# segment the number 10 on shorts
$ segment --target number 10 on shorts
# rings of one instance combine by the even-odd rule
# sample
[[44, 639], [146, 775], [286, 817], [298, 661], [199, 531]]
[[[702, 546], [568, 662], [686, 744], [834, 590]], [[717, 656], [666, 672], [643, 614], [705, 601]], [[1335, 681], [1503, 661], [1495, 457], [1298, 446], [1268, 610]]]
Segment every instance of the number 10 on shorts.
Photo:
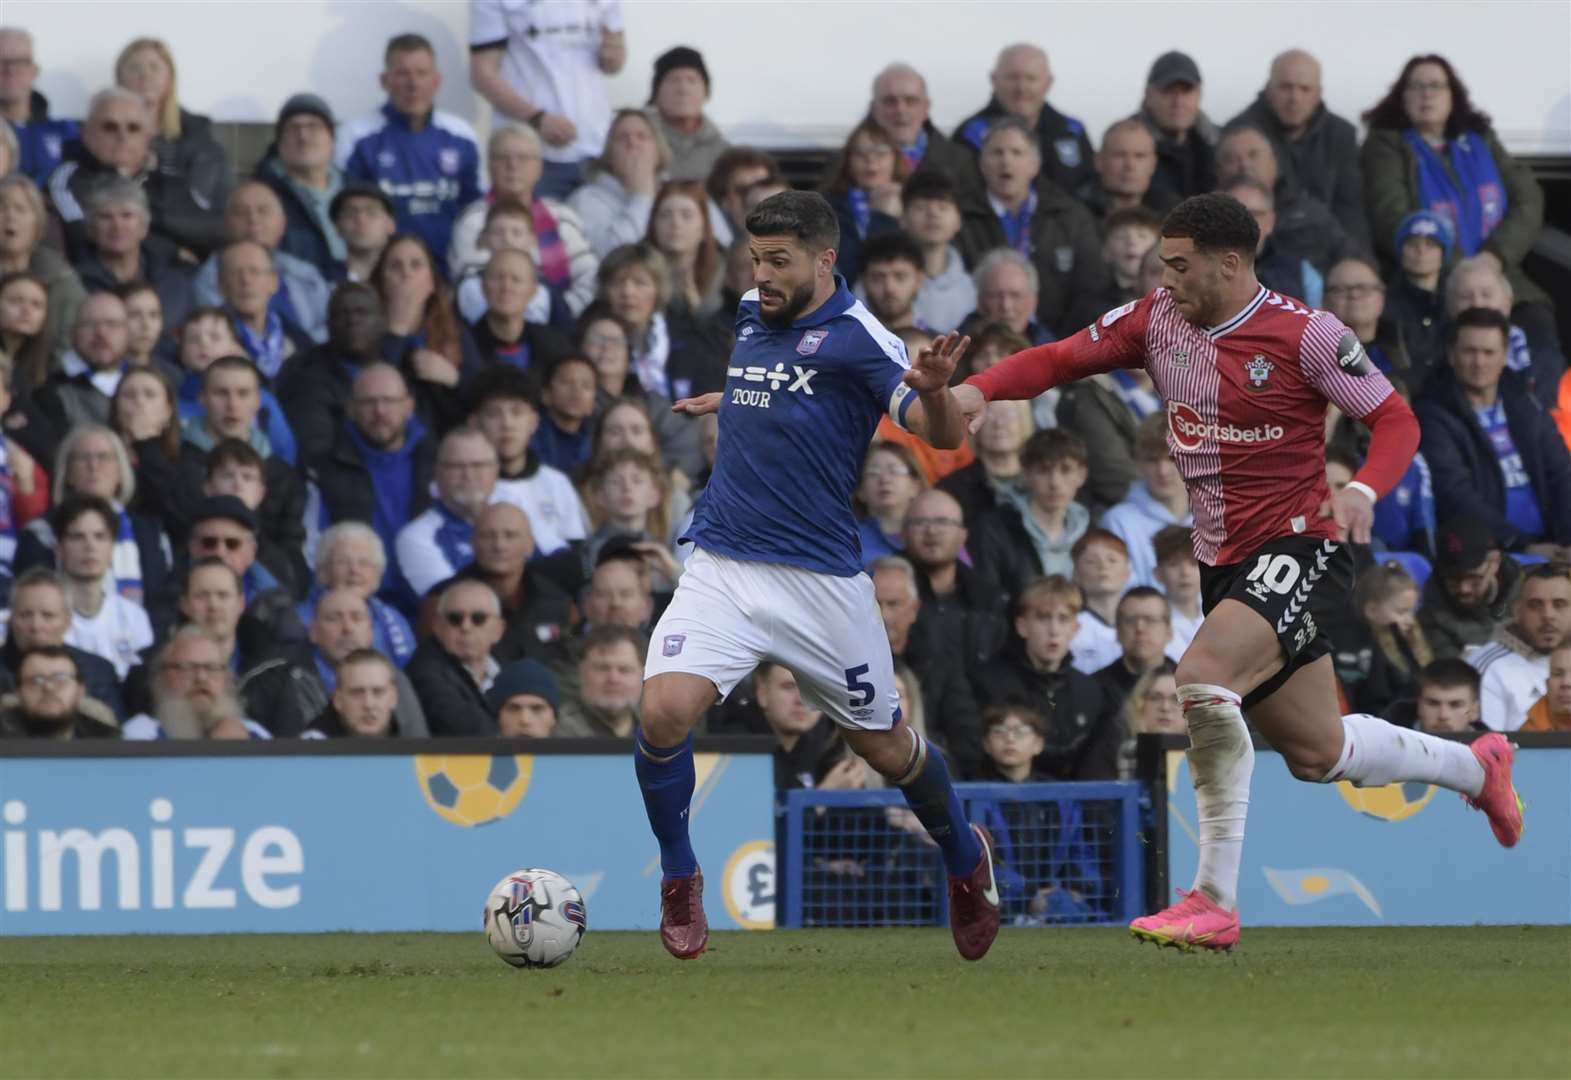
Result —
[[1297, 581], [1300, 571], [1297, 560], [1285, 554], [1262, 554], [1246, 579], [1253, 584], [1249, 590], [1260, 599], [1264, 601], [1266, 590], [1282, 595], [1289, 593]]

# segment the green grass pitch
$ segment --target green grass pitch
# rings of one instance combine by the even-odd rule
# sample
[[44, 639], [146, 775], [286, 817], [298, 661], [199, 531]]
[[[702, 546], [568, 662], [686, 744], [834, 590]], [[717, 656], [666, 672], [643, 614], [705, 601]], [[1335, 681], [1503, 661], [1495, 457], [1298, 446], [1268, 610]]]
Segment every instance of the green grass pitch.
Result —
[[1236, 955], [1188, 955], [1136, 944], [1121, 930], [1005, 930], [983, 963], [961, 962], [944, 930], [833, 931], [717, 934], [701, 960], [681, 964], [665, 956], [654, 934], [589, 933], [576, 957], [555, 972], [514, 971], [492, 956], [481, 934], [0, 939], [0, 1076], [233, 1077], [579, 1076], [1194, 1077], [1567, 1077], [1571, 1070], [1571, 928], [1504, 928], [1247, 929]]

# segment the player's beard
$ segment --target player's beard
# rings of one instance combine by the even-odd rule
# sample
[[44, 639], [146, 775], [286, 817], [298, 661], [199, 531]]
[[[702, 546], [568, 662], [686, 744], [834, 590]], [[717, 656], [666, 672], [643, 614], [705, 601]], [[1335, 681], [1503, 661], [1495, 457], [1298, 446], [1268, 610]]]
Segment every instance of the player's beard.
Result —
[[760, 317], [765, 324], [774, 329], [788, 329], [806, 309], [814, 294], [814, 283], [810, 280], [791, 292], [782, 308], [773, 315], [760, 306]]

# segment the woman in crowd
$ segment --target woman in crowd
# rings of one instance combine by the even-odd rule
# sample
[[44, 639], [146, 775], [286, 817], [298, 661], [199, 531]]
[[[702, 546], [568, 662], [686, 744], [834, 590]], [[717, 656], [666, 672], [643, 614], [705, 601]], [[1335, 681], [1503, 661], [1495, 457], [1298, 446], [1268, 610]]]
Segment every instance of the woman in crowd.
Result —
[[[150, 615], [156, 599], [165, 595], [173, 558], [169, 542], [158, 519], [130, 509], [136, 496], [136, 479], [126, 446], [112, 429], [96, 425], [78, 425], [62, 442], [56, 458], [51, 495], [54, 506], [72, 496], [94, 496], [108, 501], [117, 513], [118, 522], [109, 571], [114, 592], [149, 608]], [[18, 540], [15, 572], [20, 573], [34, 566], [55, 567], [57, 538], [47, 517], [40, 517], [29, 523]]]
[[1400, 256], [1395, 244], [1399, 226], [1414, 210], [1437, 210], [1452, 222], [1458, 253], [1463, 257], [1486, 253], [1498, 262], [1511, 282], [1518, 302], [1547, 302], [1547, 295], [1524, 276], [1520, 264], [1538, 238], [1543, 224], [1544, 203], [1542, 189], [1527, 167], [1508, 155], [1493, 129], [1489, 116], [1474, 107], [1465, 86], [1447, 59], [1433, 54], [1411, 57], [1385, 97], [1361, 117], [1370, 129], [1361, 153], [1365, 203], [1377, 248], [1387, 261], [1395, 263]]
[[670, 310], [672, 286], [669, 263], [650, 243], [641, 242], [614, 249], [603, 259], [600, 270], [601, 300], [628, 327], [633, 376], [642, 388], [673, 400], [723, 389], [730, 337], [713, 323]]
[[911, 503], [928, 485], [914, 454], [903, 445], [878, 441], [867, 453], [857, 498], [866, 511], [860, 526], [862, 554], [864, 565], [880, 556], [902, 553], [904, 518]]
[[232, 171], [224, 150], [213, 135], [210, 118], [186, 111], [179, 103], [177, 72], [171, 50], [161, 39], [137, 37], [122, 50], [115, 64], [116, 84], [137, 94], [146, 102], [155, 126], [152, 147], [160, 174], [182, 180], [200, 204], [213, 208], [223, 208], [232, 182]]
[[1398, 378], [1412, 393], [1420, 389], [1428, 373], [1427, 358], [1413, 356], [1406, 345], [1402, 325], [1384, 318], [1386, 288], [1375, 265], [1364, 257], [1352, 256], [1341, 260], [1331, 267], [1327, 275], [1324, 293], [1326, 308], [1356, 334], [1373, 364], [1385, 374]]
[[534, 192], [542, 171], [541, 139], [533, 129], [511, 125], [497, 127], [489, 138], [487, 160], [490, 189], [487, 198], [471, 204], [457, 217], [448, 254], [448, 265], [455, 280], [464, 270], [486, 261], [477, 244], [490, 203], [510, 198], [532, 209], [537, 259], [541, 283], [561, 296], [573, 317], [579, 316], [595, 298], [598, 262], [576, 210], [555, 199], [538, 197]]
[[85, 290], [66, 259], [53, 248], [44, 244], [47, 228], [46, 209], [40, 192], [26, 176], [15, 174], [0, 178], [0, 275], [28, 271], [43, 285], [48, 295], [47, 315], [42, 334], [51, 358], [58, 358], [65, 351], [77, 308], [85, 297]]
[[417, 643], [409, 622], [398, 610], [377, 597], [387, 568], [386, 550], [375, 530], [363, 522], [347, 521], [334, 525], [321, 534], [315, 552], [315, 582], [306, 599], [299, 604], [297, 610], [303, 625], [311, 626], [317, 602], [323, 593], [336, 588], [349, 589], [364, 598], [370, 612], [373, 636], [372, 647], [402, 667], [413, 653]]
[[[690, 495], [694, 476], [672, 462], [659, 443], [654, 415], [645, 403], [635, 398], [614, 399], [597, 421], [591, 446], [591, 467], [608, 452], [630, 448], [654, 457], [667, 474], [665, 517], [670, 522], [683, 522], [692, 507]], [[696, 422], [688, 425], [692, 432], [693, 453], [699, 453], [697, 442], [698, 427]]]
[[696, 181], [669, 181], [661, 187], [652, 208], [646, 240], [665, 256], [673, 277], [670, 310], [697, 316], [711, 316], [719, 310], [723, 270], [720, 249], [715, 239], [709, 213], [709, 202], [702, 185]]
[[605, 429], [615, 416], [616, 424], [637, 426], [637, 421], [618, 407], [624, 404], [632, 404], [652, 433], [652, 438], [665, 460], [672, 466], [674, 484], [679, 473], [684, 486], [704, 469], [699, 437], [699, 425], [689, 416], [672, 412], [670, 399], [658, 393], [645, 390], [631, 374], [628, 343], [629, 337], [625, 324], [607, 309], [598, 305], [589, 310], [581, 322], [577, 336], [577, 351], [595, 364], [598, 380], [596, 408], [600, 418], [596, 442], [604, 443]]
[[146, 281], [132, 281], [113, 290], [126, 306], [129, 349], [127, 359], [133, 367], [159, 366], [171, 377], [179, 371], [166, 358], [173, 347], [172, 341], [165, 333], [164, 310], [158, 294], [154, 287]]
[[628, 108], [615, 113], [601, 157], [587, 164], [588, 180], [568, 198], [568, 204], [581, 218], [594, 251], [601, 259], [617, 246], [634, 242], [645, 235], [658, 186], [671, 161], [670, 149], [650, 119], [641, 110]]
[[463, 414], [460, 391], [464, 377], [479, 368], [479, 358], [466, 335], [450, 290], [443, 282], [429, 248], [421, 238], [403, 233], [390, 240], [372, 273], [371, 283], [381, 300], [387, 328], [382, 351], [387, 361], [401, 368], [441, 432], [461, 422]]
[[652, 570], [654, 592], [671, 593], [681, 569], [671, 550], [673, 520], [669, 510], [671, 499], [669, 480], [658, 456], [627, 445], [617, 449], [608, 449], [592, 459], [586, 481], [586, 504], [595, 528], [584, 544], [586, 578], [596, 565], [600, 550], [615, 537], [629, 537]]
[[158, 519], [167, 531], [183, 527], [183, 517], [177, 509], [180, 494], [179, 465], [182, 442], [180, 415], [173, 383], [154, 369], [142, 368], [129, 370], [120, 381], [111, 402], [110, 427], [129, 450], [136, 495], [135, 508], [139, 513]]
[[867, 237], [878, 233], [899, 231], [901, 212], [901, 186], [909, 170], [897, 141], [872, 119], [865, 119], [852, 130], [840, 156], [840, 167], [822, 192], [835, 210], [841, 226], [837, 268], [849, 284], [854, 284], [861, 271], [861, 247]]
[[1140, 734], [1185, 735], [1187, 731], [1178, 700], [1174, 663], [1164, 660], [1141, 676], [1125, 701], [1122, 712], [1125, 735], [1119, 750], [1119, 776], [1123, 779], [1134, 779], [1137, 771], [1136, 744]]

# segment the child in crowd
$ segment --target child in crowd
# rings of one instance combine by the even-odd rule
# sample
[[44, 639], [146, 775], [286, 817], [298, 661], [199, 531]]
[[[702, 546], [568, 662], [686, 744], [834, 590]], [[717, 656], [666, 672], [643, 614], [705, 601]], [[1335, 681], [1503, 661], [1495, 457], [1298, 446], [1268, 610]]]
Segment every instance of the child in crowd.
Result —
[[[467, 322], [474, 323], [485, 314], [488, 306], [483, 283], [483, 273], [494, 252], [506, 250], [521, 252], [529, 257], [533, 265], [538, 265], [538, 243], [531, 209], [515, 199], [502, 198], [488, 208], [484, 225], [477, 242], [477, 259], [464, 266], [458, 273], [456, 297], [460, 312]], [[552, 323], [553, 298], [550, 288], [539, 281], [524, 313], [527, 322], [538, 324]]]
[[1088, 453], [1083, 440], [1071, 433], [1052, 428], [1032, 435], [1020, 455], [1029, 494], [1025, 499], [1011, 498], [982, 518], [977, 528], [975, 566], [990, 594], [1000, 591], [1017, 596], [1029, 581], [1043, 575], [1057, 574], [1067, 577], [1075, 570], [1071, 551], [1090, 526], [1090, 512], [1075, 500], [1088, 476]]
[[1147, 255], [1156, 245], [1160, 235], [1161, 219], [1154, 211], [1142, 206], [1114, 210], [1106, 219], [1102, 253], [1112, 274], [1115, 287], [1112, 300], [1115, 305], [1121, 305], [1145, 295], [1140, 288], [1142, 276], [1141, 271]]
[[1421, 590], [1402, 564], [1388, 561], [1360, 573], [1353, 595], [1353, 612], [1356, 617], [1327, 630], [1335, 644], [1333, 657], [1336, 673], [1352, 706], [1358, 711], [1380, 716], [1386, 716], [1396, 703], [1411, 701], [1418, 695], [1419, 673], [1435, 658], [1416, 616]]
[[1153, 573], [1154, 583], [1164, 591], [1169, 602], [1173, 636], [1166, 654], [1176, 662], [1192, 641], [1204, 618], [1201, 599], [1201, 579], [1198, 561], [1193, 552], [1191, 527], [1174, 525], [1163, 528], [1151, 540], [1156, 562]]
[[917, 243], [921, 253], [923, 277], [913, 309], [915, 321], [937, 333], [947, 333], [957, 328], [977, 306], [977, 291], [954, 242], [960, 231], [962, 220], [958, 194], [948, 173], [940, 169], [918, 170], [908, 178], [902, 190], [901, 228]]
[[1087, 531], [1072, 548], [1073, 580], [1083, 593], [1086, 603], [1078, 618], [1078, 629], [1071, 646], [1075, 669], [1093, 675], [1119, 658], [1122, 650], [1117, 637], [1116, 614], [1119, 600], [1130, 585], [1130, 561], [1127, 547], [1118, 536], [1104, 529], [1097, 528]]
[[1442, 284], [1444, 269], [1454, 246], [1454, 232], [1450, 220], [1434, 210], [1418, 210], [1404, 218], [1398, 227], [1394, 242], [1401, 263], [1387, 285], [1385, 315], [1401, 326], [1403, 340], [1416, 362], [1426, 367], [1440, 362], [1445, 352], [1445, 315]]
[[[197, 307], [182, 322], [177, 338], [181, 371], [177, 385], [177, 400], [181, 421], [202, 416], [203, 411], [201, 400], [204, 373], [214, 360], [227, 356], [247, 356], [227, 315], [217, 307]], [[261, 405], [255, 425], [267, 436], [270, 452], [292, 465], [296, 463], [298, 448], [285, 414], [274, 394], [264, 381], [261, 390]]]
[[597, 383], [597, 374], [593, 365], [582, 356], [568, 356], [557, 362], [546, 372], [542, 400], [545, 408], [538, 427], [529, 445], [542, 462], [570, 475], [575, 474], [589, 461]]
[[615, 536], [634, 537], [637, 549], [651, 567], [653, 592], [670, 594], [681, 571], [669, 547], [672, 531], [666, 508], [669, 480], [657, 459], [632, 447], [604, 452], [592, 465], [585, 486], [589, 511], [596, 528], [584, 546], [586, 579], [593, 570], [600, 548]]
[[1436, 734], [1453, 733], [1464, 734], [1481, 730], [1481, 676], [1477, 669], [1458, 657], [1432, 661], [1418, 675], [1418, 695], [1414, 713], [1414, 726], [1427, 733]]
[[1193, 524], [1187, 489], [1167, 446], [1168, 421], [1165, 413], [1155, 413], [1142, 420], [1136, 430], [1134, 454], [1136, 478], [1124, 500], [1110, 509], [1102, 518], [1100, 525], [1124, 541], [1128, 550], [1131, 568], [1130, 585], [1154, 585], [1155, 556], [1151, 539], [1166, 526]]
[[1041, 716], [1025, 706], [1006, 704], [991, 707], [984, 711], [981, 724], [983, 734], [982, 746], [987, 759], [981, 779], [986, 781], [1020, 783], [1044, 779], [1035, 767], [1035, 760], [1044, 750], [1044, 722]]
[[127, 314], [128, 348], [127, 358], [132, 367], [167, 366], [166, 372], [173, 377], [176, 373], [169, 359], [173, 354], [172, 343], [165, 338], [165, 316], [160, 298], [153, 286], [145, 281], [132, 281], [114, 290], [125, 305]]

